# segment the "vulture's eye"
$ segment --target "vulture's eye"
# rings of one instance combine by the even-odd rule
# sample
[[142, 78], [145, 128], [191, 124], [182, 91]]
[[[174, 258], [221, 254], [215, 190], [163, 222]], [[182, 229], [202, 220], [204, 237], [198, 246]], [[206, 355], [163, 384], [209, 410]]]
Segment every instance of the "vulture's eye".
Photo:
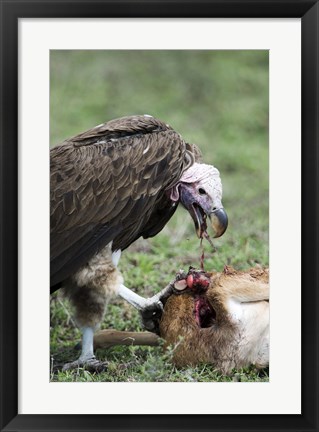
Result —
[[198, 191], [200, 195], [205, 195], [206, 193], [206, 192], [203, 188], [199, 188]]

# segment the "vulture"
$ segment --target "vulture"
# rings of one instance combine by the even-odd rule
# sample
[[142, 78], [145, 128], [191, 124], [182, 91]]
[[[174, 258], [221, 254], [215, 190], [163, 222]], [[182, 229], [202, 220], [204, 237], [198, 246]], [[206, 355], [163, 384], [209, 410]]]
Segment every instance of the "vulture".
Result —
[[[226, 231], [228, 220], [222, 205], [222, 187], [219, 172], [215, 167], [202, 163], [200, 151], [196, 145], [188, 143], [169, 125], [149, 115], [135, 115], [109, 121], [64, 141], [50, 150], [50, 281], [51, 293], [62, 287], [74, 305], [76, 322], [82, 333], [82, 351], [78, 360], [65, 365], [65, 369], [78, 366], [100, 366], [93, 352], [93, 336], [104, 316], [107, 303], [117, 294], [132, 303], [136, 294], [125, 286], [122, 276], [117, 267], [122, 251], [140, 237], [149, 238], [159, 233], [174, 214], [179, 203], [188, 211], [194, 222], [198, 238], [208, 238], [207, 223], [212, 228], [214, 237], [219, 237]], [[159, 306], [158, 298], [154, 297], [154, 308]]]

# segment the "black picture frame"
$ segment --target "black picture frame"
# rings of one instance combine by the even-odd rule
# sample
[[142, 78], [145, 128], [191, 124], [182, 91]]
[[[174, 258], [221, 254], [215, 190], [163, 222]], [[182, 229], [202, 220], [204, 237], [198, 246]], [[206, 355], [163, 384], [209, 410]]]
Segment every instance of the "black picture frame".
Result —
[[[178, 431], [182, 430], [215, 431], [319, 431], [318, 410], [318, 338], [318, 269], [318, 151], [319, 131], [318, 127], [319, 31], [319, 1], [309, 0], [211, 0], [201, 1], [173, 0], [142, 0], [58, 1], [0, 0], [1, 10], [1, 144], [0, 148], [1, 174], [1, 192], [0, 196], [1, 226], [0, 236], [1, 244], [0, 275], [1, 279], [0, 304], [0, 343], [1, 365], [0, 423], [1, 431], [118, 431]], [[183, 18], [201, 17], [244, 18], [301, 18], [302, 28], [302, 248], [302, 415], [57, 415], [18, 415], [18, 212], [18, 19], [23, 18], [63, 18], [101, 17], [114, 18], [178, 17]]]

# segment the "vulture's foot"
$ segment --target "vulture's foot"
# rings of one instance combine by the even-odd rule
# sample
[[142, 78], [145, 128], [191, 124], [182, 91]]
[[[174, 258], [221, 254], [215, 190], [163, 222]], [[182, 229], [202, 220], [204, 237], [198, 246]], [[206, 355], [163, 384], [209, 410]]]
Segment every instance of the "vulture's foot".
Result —
[[143, 325], [146, 330], [153, 332], [159, 335], [159, 325], [162, 315], [164, 306], [168, 298], [174, 291], [174, 283], [187, 275], [181, 269], [177, 274], [175, 280], [170, 283], [163, 289], [158, 293], [152, 297], [144, 300], [144, 304], [140, 309], [140, 313]]
[[140, 310], [140, 311], [143, 327], [147, 330], [154, 333], [159, 334], [159, 325], [160, 321], [163, 311], [163, 305], [161, 301], [150, 302], [153, 299], [149, 299], [149, 300], [143, 309]]
[[105, 370], [107, 366], [108, 362], [102, 362], [98, 360], [94, 357], [87, 359], [83, 359], [79, 358], [78, 360], [68, 363], [64, 365], [62, 370], [64, 371], [81, 368], [84, 368], [90, 372], [94, 372], [99, 373]]

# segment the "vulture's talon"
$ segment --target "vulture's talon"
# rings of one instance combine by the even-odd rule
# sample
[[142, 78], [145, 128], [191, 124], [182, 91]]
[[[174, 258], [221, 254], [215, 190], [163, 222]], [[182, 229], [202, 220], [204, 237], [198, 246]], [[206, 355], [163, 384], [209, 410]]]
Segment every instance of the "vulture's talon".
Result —
[[107, 368], [108, 362], [104, 361], [104, 362], [98, 360], [94, 357], [89, 359], [85, 360], [78, 359], [78, 360], [68, 363], [67, 363], [63, 366], [62, 371], [75, 370], [73, 369], [83, 368], [88, 371], [94, 373], [98, 373], [102, 372]]
[[154, 301], [156, 302], [151, 301], [153, 299], [150, 299], [149, 305], [148, 303], [140, 312], [141, 317], [143, 326], [146, 330], [159, 334], [159, 324], [163, 311], [163, 305], [161, 301]]

